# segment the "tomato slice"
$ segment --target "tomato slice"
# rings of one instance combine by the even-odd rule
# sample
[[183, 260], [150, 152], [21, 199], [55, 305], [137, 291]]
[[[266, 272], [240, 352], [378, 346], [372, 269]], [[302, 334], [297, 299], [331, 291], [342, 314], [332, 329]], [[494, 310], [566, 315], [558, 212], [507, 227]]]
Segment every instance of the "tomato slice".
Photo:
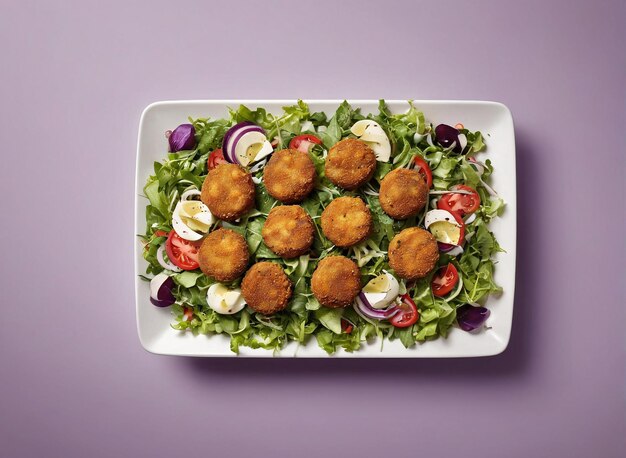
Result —
[[295, 137], [290, 141], [289, 146], [290, 149], [295, 149], [304, 153], [308, 153], [312, 147], [316, 144], [321, 145], [322, 141], [317, 137], [313, 135], [309, 134], [303, 134]]
[[219, 165], [228, 162], [224, 157], [223, 151], [220, 147], [209, 154], [207, 165], [209, 170], [213, 169]]
[[344, 333], [349, 334], [352, 332], [354, 327], [352, 323], [349, 321], [345, 319], [341, 318], [341, 328]]
[[418, 156], [415, 156], [414, 161], [418, 172], [422, 175], [426, 182], [429, 189], [432, 187], [433, 180], [432, 176], [432, 172], [427, 162], [422, 158]]
[[396, 327], [401, 328], [409, 327], [416, 323], [419, 317], [419, 313], [417, 309], [416, 304], [408, 294], [401, 295], [401, 302], [399, 306], [400, 311], [393, 316], [390, 320], [391, 324]]
[[459, 281], [459, 276], [456, 268], [451, 262], [445, 266], [442, 266], [435, 274], [431, 282], [431, 287], [434, 295], [438, 297], [442, 297], [450, 293]]
[[454, 193], [446, 194], [439, 200], [437, 205], [439, 209], [447, 210], [452, 213], [458, 213], [461, 217], [474, 212], [479, 208], [481, 202], [480, 197], [476, 190], [466, 185], [456, 185], [451, 188], [452, 191], [461, 190], [470, 192], [472, 194], [458, 194]]
[[166, 253], [171, 262], [178, 267], [184, 270], [196, 270], [199, 266], [199, 251], [200, 243], [189, 241], [182, 238], [173, 230], [169, 234], [166, 243]]

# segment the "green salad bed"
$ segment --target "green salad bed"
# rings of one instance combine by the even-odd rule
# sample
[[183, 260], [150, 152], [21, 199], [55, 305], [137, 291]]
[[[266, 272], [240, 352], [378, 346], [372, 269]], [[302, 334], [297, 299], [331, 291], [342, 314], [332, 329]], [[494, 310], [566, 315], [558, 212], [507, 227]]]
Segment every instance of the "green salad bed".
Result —
[[[169, 134], [169, 152], [164, 149], [163, 161], [154, 163], [154, 173], [148, 179], [143, 190], [148, 201], [146, 212], [146, 232], [139, 237], [145, 245], [144, 257], [148, 264], [144, 280], [150, 281], [158, 277], [162, 282], [153, 288], [153, 302], [158, 306], [171, 306], [174, 329], [195, 334], [229, 334], [231, 351], [238, 353], [241, 346], [278, 350], [291, 340], [303, 344], [313, 340], [330, 355], [340, 349], [350, 352], [358, 350], [365, 341], [398, 339], [408, 348], [430, 340], [447, 337], [450, 332], [476, 332], [484, 327], [490, 311], [483, 306], [486, 297], [501, 290], [493, 280], [495, 252], [502, 251], [489, 227], [489, 222], [503, 212], [504, 202], [488, 184], [493, 168], [489, 160], [481, 162], [480, 154], [486, 147], [482, 133], [466, 130], [463, 125], [450, 126], [430, 124], [418, 107], [409, 101], [407, 112], [393, 115], [381, 99], [377, 113], [363, 113], [346, 102], [341, 103], [333, 115], [311, 111], [305, 102], [283, 107], [283, 114], [274, 115], [261, 108], [253, 110], [243, 105], [231, 109], [226, 119], [193, 118]], [[229, 129], [244, 121], [260, 126], [275, 150], [287, 148], [297, 138], [313, 162], [317, 173], [314, 190], [300, 204], [312, 218], [316, 228], [313, 244], [309, 252], [294, 259], [283, 259], [270, 250], [263, 240], [261, 232], [270, 209], [282, 204], [268, 194], [263, 182], [263, 160], [252, 162], [245, 168], [252, 174], [256, 189], [255, 208], [235, 222], [212, 220], [210, 230], [220, 227], [231, 229], [244, 237], [249, 248], [251, 263], [269, 260], [279, 264], [293, 284], [293, 294], [286, 309], [270, 316], [263, 315], [246, 306], [234, 314], [220, 314], [207, 303], [207, 292], [215, 280], [204, 274], [194, 263], [180, 265], [166, 246], [173, 231], [172, 215], [183, 194], [201, 189], [208, 170], [229, 159], [222, 152], [224, 137]], [[356, 262], [360, 270], [362, 287], [384, 274], [395, 275], [388, 262], [387, 251], [392, 238], [406, 228], [416, 226], [424, 228], [427, 212], [442, 208], [455, 214], [464, 234], [458, 246], [449, 243], [445, 229], [432, 230], [441, 248], [436, 268], [425, 277], [414, 281], [398, 280], [400, 296], [415, 304], [416, 312], [400, 328], [387, 319], [377, 319], [360, 312], [356, 306], [324, 308], [311, 291], [311, 277], [319, 261], [325, 257], [340, 254]], [[355, 137], [350, 128], [365, 118], [376, 122], [385, 132], [392, 148], [389, 160], [377, 161], [374, 176], [367, 184], [348, 192], [333, 184], [325, 177], [325, 159], [331, 147], [344, 138]], [[366, 241], [348, 248], [338, 248], [323, 235], [320, 220], [322, 212], [331, 201], [340, 196], [360, 197], [366, 204], [372, 215], [373, 231]], [[394, 220], [383, 211], [378, 196], [380, 183], [389, 172], [398, 168], [417, 169], [431, 185], [425, 209], [405, 220]], [[239, 289], [241, 278], [225, 284], [228, 289]], [[455, 189], [470, 189], [464, 194], [454, 193]], [[181, 138], [176, 138], [178, 132], [187, 133]]]

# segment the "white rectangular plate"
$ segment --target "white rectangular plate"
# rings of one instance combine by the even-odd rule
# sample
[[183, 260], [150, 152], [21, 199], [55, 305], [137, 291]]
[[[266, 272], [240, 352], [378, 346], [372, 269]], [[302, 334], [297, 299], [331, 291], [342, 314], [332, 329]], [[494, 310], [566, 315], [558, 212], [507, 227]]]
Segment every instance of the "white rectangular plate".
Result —
[[[444, 123], [452, 125], [461, 122], [471, 131], [480, 130], [486, 138], [487, 150], [478, 157], [491, 159], [495, 170], [492, 176], [492, 185], [506, 202], [506, 209], [501, 218], [497, 218], [489, 225], [506, 253], [498, 253], [495, 280], [503, 289], [503, 294], [488, 298], [487, 307], [492, 311], [487, 323], [487, 329], [475, 334], [453, 329], [448, 338], [425, 342], [409, 349], [404, 348], [399, 341], [385, 341], [382, 347], [379, 339], [352, 353], [341, 351], [331, 357], [381, 357], [385, 358], [470, 357], [496, 355], [505, 350], [509, 341], [512, 324], [516, 258], [516, 164], [513, 120], [509, 109], [500, 103], [480, 101], [424, 101], [414, 101], [417, 107], [425, 113], [426, 120], [435, 124]], [[143, 195], [143, 186], [153, 171], [153, 161], [163, 161], [168, 150], [164, 133], [187, 121], [188, 117], [228, 118], [228, 107], [235, 107], [242, 103], [252, 108], [260, 106], [273, 113], [280, 114], [282, 106], [294, 104], [289, 100], [214, 100], [210, 101], [174, 101], [153, 103], [145, 109], [140, 120], [136, 166], [135, 234], [145, 233], [145, 209], [148, 201]], [[229, 350], [229, 337], [220, 335], [207, 336], [181, 332], [170, 328], [173, 320], [170, 310], [154, 307], [149, 300], [149, 285], [137, 276], [145, 273], [146, 263], [142, 256], [143, 247], [135, 235], [136, 315], [140, 342], [146, 350], [156, 354], [217, 357], [236, 356]], [[329, 357], [318, 345], [314, 337], [304, 347], [292, 342], [274, 356], [289, 357]], [[308, 101], [312, 112], [321, 110], [331, 116], [341, 101], [333, 100]], [[349, 101], [355, 107], [360, 107], [363, 113], [377, 113], [378, 102], [371, 100]], [[258, 357], [273, 356], [273, 351], [241, 347], [239, 356]], [[407, 101], [386, 101], [393, 114], [408, 110]]]

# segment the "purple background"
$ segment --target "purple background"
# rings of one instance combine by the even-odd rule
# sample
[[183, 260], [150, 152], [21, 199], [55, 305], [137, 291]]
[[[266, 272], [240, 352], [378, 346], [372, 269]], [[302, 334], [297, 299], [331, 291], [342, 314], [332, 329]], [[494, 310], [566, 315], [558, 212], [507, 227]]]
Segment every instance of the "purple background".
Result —
[[[624, 281], [624, 128], [626, 124], [626, 10], [623, 2], [428, 2], [385, 2], [300, 2], [212, 2], [78, 3], [53, 6], [35, 2], [3, 2], [0, 13], [0, 124], [3, 131], [0, 176], [3, 251], [0, 345], [0, 455], [10, 457], [198, 456], [310, 456], [623, 457], [625, 422], [624, 288], [615, 285]], [[519, 177], [519, 240], [516, 309], [510, 348], [499, 357], [471, 360], [368, 361], [364, 360], [222, 360], [157, 357], [139, 347], [134, 318], [132, 227], [135, 146], [140, 112], [151, 101], [169, 99], [254, 98], [299, 98], [405, 98], [498, 100], [509, 106], [515, 118]]]

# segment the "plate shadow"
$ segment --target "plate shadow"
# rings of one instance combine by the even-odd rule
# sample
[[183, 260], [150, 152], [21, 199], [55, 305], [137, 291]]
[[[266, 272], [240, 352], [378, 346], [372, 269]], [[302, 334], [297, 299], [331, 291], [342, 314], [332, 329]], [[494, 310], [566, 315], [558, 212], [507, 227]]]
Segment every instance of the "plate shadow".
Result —
[[[541, 302], [537, 288], [538, 270], [533, 260], [540, 259], [536, 243], [541, 225], [539, 218], [542, 213], [537, 211], [537, 202], [541, 202], [541, 191], [538, 185], [539, 152], [534, 148], [530, 137], [523, 128], [516, 127], [516, 149], [518, 216], [516, 285], [513, 327], [509, 346], [502, 354], [491, 357], [439, 359], [350, 359], [322, 358], [318, 359], [276, 358], [206, 358], [176, 357], [177, 364], [195, 376], [210, 379], [237, 377], [271, 378], [287, 374], [291, 379], [321, 377], [346, 378], [361, 375], [374, 379], [412, 377], [418, 376], [433, 379], [458, 380], [464, 384], [469, 379], [477, 381], [496, 378], [527, 378], [532, 371], [533, 329], [539, 325], [537, 305]], [[523, 230], [519, 230], [520, 223], [525, 221], [534, 222], [523, 226]]]

